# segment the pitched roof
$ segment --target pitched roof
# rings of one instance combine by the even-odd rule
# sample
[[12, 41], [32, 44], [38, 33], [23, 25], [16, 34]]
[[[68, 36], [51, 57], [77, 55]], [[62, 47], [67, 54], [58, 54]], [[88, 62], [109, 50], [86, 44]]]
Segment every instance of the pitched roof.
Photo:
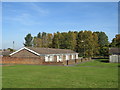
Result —
[[56, 54], [69, 53], [77, 53], [72, 50], [66, 49], [62, 49], [48, 48], [39, 48], [31, 47], [27, 47], [27, 48], [36, 52], [40, 54]]
[[109, 53], [112, 54], [120, 54], [120, 48], [109, 48]]
[[10, 54], [11, 55], [12, 55], [24, 49], [25, 49], [37, 55], [46, 54], [65, 54], [70, 53], [68, 54], [73, 53], [77, 53], [72, 50], [66, 49], [61, 49], [47, 48], [42, 48], [28, 47], [24, 47]]

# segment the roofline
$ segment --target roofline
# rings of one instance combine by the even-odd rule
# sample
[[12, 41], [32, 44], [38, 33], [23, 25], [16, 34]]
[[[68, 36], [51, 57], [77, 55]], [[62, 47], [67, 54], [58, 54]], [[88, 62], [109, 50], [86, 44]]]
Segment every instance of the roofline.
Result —
[[10, 56], [24, 49], [25, 49], [39, 56], [40, 56], [40, 54], [32, 50], [25, 47], [22, 48], [10, 54]]
[[[24, 47], [20, 49], [8, 55], [10, 55], [11, 56], [24, 49], [25, 49], [39, 56], [42, 55], [54, 55], [54, 54], [40, 54], [28, 48]], [[60, 53], [57, 55], [63, 54], [80, 54], [78, 53], [74, 52], [76, 53]], [[58, 54], [55, 54], [56, 55]]]
[[80, 54], [78, 53], [58, 53], [56, 54], [40, 54], [43, 55], [61, 55], [66, 54], [64, 55], [73, 54]]

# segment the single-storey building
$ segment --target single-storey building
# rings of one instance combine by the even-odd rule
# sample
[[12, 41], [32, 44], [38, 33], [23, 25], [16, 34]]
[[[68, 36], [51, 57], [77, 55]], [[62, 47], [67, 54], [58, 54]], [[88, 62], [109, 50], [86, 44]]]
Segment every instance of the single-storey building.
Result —
[[64, 60], [68, 61], [66, 60], [74, 60], [78, 59], [78, 53], [75, 52], [71, 50], [67, 49], [61, 49], [47, 48], [42, 48], [28, 47], [24, 47], [10, 54], [10, 57], [23, 58], [34, 58], [35, 56], [35, 58], [39, 57], [43, 59], [45, 63], [46, 62], [63, 62]]
[[120, 48], [109, 48], [109, 55], [110, 53], [109, 58], [109, 62], [118, 63], [120, 63]]

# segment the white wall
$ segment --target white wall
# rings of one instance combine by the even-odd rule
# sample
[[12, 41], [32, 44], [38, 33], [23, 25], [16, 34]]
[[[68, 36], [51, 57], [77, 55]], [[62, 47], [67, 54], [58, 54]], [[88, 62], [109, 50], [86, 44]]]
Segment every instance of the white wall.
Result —
[[76, 54], [76, 59], [78, 59], [78, 54]]
[[66, 60], [69, 60], [70, 59], [70, 55], [66, 55]]
[[45, 58], [45, 62], [51, 61], [49, 62], [54, 61], [54, 56], [52, 55], [46, 55]]
[[71, 59], [74, 59], [73, 53], [71, 56]]
[[[63, 55], [61, 54], [52, 54], [50, 55], [46, 55], [45, 58], [45, 62], [52, 61], [54, 61], [54, 56], [57, 55], [57, 62], [62, 61], [63, 61]], [[73, 56], [71, 58], [74, 59], [78, 59], [78, 54], [69, 54], [64, 55], [66, 56], [66, 60], [70, 60], [70, 56], [71, 55]]]
[[53, 56], [50, 56], [49, 59], [49, 61], [54, 61], [54, 60]]
[[120, 55], [110, 55], [109, 57], [109, 61], [115, 63], [116, 63], [120, 62]]
[[63, 57], [62, 55], [57, 55], [57, 62], [62, 61]]
[[48, 62], [48, 56], [45, 56], [45, 62]]

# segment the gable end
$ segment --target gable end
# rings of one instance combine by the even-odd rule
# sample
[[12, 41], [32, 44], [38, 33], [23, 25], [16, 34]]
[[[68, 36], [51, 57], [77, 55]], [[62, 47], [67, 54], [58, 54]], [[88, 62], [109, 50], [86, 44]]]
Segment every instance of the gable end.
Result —
[[40, 54], [36, 52], [25, 47], [22, 48], [10, 54], [10, 56], [11, 56], [21, 51], [22, 50], [26, 50], [38, 56], [40, 56]]

